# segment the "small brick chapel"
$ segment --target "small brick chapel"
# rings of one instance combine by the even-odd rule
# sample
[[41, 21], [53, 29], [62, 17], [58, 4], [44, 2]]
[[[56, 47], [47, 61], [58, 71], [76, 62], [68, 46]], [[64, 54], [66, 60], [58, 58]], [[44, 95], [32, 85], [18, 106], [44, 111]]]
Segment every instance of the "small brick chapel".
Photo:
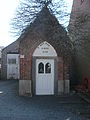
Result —
[[31, 95], [29, 96], [36, 95], [57, 95], [65, 93], [69, 93], [70, 85], [70, 75], [69, 71], [70, 65], [70, 47], [71, 47], [69, 38], [65, 29], [61, 26], [56, 18], [47, 7], [44, 7], [37, 15], [37, 16], [33, 23], [31, 23], [29, 27], [28, 25], [27, 27], [22, 35], [21, 34], [19, 46], [20, 54], [20, 71], [19, 90], [19, 95]]

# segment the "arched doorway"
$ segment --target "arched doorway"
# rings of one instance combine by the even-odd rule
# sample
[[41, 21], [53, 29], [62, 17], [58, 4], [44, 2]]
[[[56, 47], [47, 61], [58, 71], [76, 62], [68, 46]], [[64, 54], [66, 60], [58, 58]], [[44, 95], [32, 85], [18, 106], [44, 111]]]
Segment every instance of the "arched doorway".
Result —
[[37, 59], [36, 62], [36, 94], [39, 95], [39, 94], [42, 95], [53, 95], [54, 93], [54, 60], [52, 59]]
[[34, 71], [34, 86], [35, 94], [38, 95], [54, 95], [55, 93], [55, 88], [56, 84], [55, 86], [56, 82], [55, 82], [57, 79], [57, 77], [54, 77], [58, 74], [56, 73], [57, 69], [56, 62], [57, 54], [55, 50], [49, 43], [45, 41], [46, 42], [41, 43], [35, 50], [33, 54], [34, 64], [33, 69], [34, 67], [33, 73]]

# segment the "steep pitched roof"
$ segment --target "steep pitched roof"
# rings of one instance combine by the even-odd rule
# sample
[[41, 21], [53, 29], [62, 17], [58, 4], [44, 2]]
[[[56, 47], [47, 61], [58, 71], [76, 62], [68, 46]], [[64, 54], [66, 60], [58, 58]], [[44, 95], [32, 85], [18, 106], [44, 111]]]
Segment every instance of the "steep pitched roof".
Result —
[[31, 38], [30, 41], [30, 46], [28, 47], [32, 47], [32, 44], [34, 48], [34, 43], [36, 48], [36, 44], [38, 46], [41, 42], [46, 41], [50, 43], [55, 49], [59, 56], [60, 54], [64, 55], [63, 54], [65, 55], [66, 53], [66, 55], [70, 53], [71, 46], [69, 37], [67, 36], [67, 32], [65, 30], [59, 23], [55, 16], [51, 13], [47, 7], [45, 7], [41, 10], [42, 11], [38, 13], [36, 18], [32, 24], [25, 29], [21, 42], [21, 45], [24, 47], [22, 43], [22, 41], [23, 43], [24, 41], [26, 45], [26, 40], [29, 36]]

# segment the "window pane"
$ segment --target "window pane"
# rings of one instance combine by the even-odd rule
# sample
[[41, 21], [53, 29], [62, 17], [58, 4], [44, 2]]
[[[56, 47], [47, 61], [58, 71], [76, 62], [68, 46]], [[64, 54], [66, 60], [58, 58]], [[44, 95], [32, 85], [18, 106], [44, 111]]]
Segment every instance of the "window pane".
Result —
[[8, 59], [8, 64], [16, 64], [16, 59]]
[[38, 73], [44, 73], [44, 64], [43, 63], [39, 63], [38, 68]]
[[51, 73], [51, 64], [49, 63], [48, 62], [45, 66], [45, 73]]

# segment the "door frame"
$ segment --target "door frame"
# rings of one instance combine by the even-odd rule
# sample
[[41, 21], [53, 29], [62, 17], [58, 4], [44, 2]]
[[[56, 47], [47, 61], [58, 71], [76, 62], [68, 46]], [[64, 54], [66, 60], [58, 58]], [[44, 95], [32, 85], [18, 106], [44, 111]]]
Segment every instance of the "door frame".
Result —
[[[12, 76], [13, 79], [19, 79], [20, 77], [20, 70], [19, 72], [20, 67], [19, 54], [17, 53], [8, 53], [7, 56], [7, 79], [12, 79], [10, 78], [9, 77], [8, 72], [9, 74], [8, 70], [8, 66], [12, 66], [10, 65], [15, 66], [16, 66], [17, 72], [16, 76], [18, 77], [16, 78], [15, 78]], [[16, 63], [14, 64], [9, 65], [8, 63], [8, 59], [16, 59]]]
[[[36, 82], [34, 83], [36, 83], [35, 87], [36, 89], [35, 93], [37, 94], [35, 95], [53, 95], [54, 93], [54, 60], [52, 59], [36, 59]], [[51, 65], [50, 73], [46, 73], [46, 64], [48, 63], [52, 64]], [[39, 70], [41, 69], [39, 69], [41, 62], [43, 66], [43, 70], [41, 74], [41, 71], [39, 74]], [[42, 85], [46, 86], [44, 87], [46, 88], [42, 88]], [[40, 83], [41, 84], [38, 83], [39, 81]]]
[[54, 95], [57, 95], [58, 93], [58, 66], [57, 57], [34, 57], [33, 55], [32, 60], [32, 94], [35, 95], [36, 95], [36, 59], [53, 59], [54, 61]]

